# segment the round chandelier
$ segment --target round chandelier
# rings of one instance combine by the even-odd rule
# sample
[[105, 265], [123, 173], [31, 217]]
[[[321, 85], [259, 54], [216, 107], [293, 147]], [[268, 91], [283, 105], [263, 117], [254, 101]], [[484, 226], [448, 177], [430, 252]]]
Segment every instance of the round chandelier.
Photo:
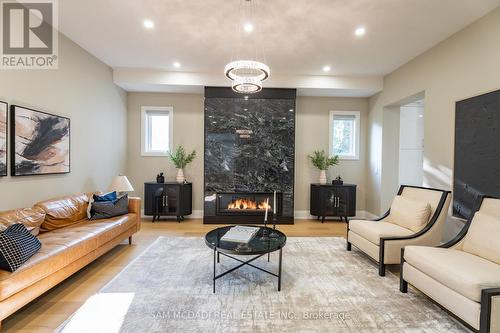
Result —
[[270, 74], [270, 70], [268, 66], [261, 62], [250, 60], [240, 60], [236, 61], [232, 61], [225, 66], [224, 72], [227, 78], [232, 79], [232, 89], [237, 92], [242, 93], [255, 93], [262, 90], [262, 82], [268, 78]]
[[[262, 90], [263, 86], [262, 82], [266, 80], [270, 75], [270, 67], [263, 63], [255, 60], [236, 60], [226, 64], [224, 71], [225, 76], [232, 81], [231, 87], [234, 92], [247, 94], [256, 93]], [[255, 1], [249, 0], [245, 0], [243, 3], [251, 4], [252, 6]], [[252, 25], [252, 28], [248, 32], [254, 29]], [[241, 12], [244, 12], [245, 7]], [[252, 13], [254, 10], [251, 10]]]

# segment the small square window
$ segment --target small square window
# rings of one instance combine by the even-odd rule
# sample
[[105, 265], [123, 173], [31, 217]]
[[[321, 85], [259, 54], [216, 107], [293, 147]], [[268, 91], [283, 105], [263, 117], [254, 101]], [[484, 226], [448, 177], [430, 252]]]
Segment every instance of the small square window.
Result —
[[142, 131], [141, 144], [141, 155], [146, 156], [166, 156], [172, 147], [173, 111], [173, 107], [141, 107], [141, 127]]
[[360, 126], [360, 111], [330, 111], [330, 155], [337, 155], [342, 159], [359, 159]]

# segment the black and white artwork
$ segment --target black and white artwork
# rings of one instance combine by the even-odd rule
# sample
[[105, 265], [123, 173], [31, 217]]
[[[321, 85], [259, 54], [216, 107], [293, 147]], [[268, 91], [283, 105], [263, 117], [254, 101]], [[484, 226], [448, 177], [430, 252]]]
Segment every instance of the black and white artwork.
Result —
[[7, 176], [7, 103], [3, 102], [0, 102], [0, 177]]
[[14, 104], [11, 108], [11, 136], [12, 140], [11, 159], [11, 172], [13, 176], [37, 175], [50, 174], [60, 174], [70, 172], [70, 119], [63, 117], [22, 107]]

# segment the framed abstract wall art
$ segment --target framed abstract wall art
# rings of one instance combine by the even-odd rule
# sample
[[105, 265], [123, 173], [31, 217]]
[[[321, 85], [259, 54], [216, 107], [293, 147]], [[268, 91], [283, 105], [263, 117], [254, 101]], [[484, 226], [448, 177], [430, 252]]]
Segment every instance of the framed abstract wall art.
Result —
[[11, 176], [17, 176], [59, 174], [70, 173], [70, 119], [65, 117], [55, 115], [19, 106], [11, 105], [11, 130]]
[[0, 177], [7, 176], [7, 113], [8, 107], [7, 103], [0, 101]]

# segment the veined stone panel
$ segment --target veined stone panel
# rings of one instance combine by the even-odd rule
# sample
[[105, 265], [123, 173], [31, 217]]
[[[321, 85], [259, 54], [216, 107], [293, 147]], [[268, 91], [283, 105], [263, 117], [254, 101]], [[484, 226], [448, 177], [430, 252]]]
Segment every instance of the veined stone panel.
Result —
[[205, 127], [204, 180], [205, 184], [204, 213], [205, 217], [216, 217], [216, 194], [226, 192], [244, 193], [249, 192], [259, 193], [276, 191], [283, 193], [283, 209], [279, 218], [280, 223], [293, 221], [295, 140], [295, 99], [296, 93], [294, 89], [264, 89], [261, 93], [250, 95], [245, 99], [244, 95], [234, 93], [228, 88], [206, 88], [205, 97]]

